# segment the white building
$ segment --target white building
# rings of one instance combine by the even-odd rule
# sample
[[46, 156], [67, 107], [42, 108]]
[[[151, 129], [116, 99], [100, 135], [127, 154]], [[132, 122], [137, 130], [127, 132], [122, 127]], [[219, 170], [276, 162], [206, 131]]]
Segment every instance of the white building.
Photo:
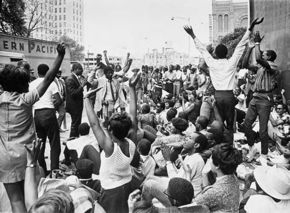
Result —
[[[71, 38], [83, 46], [84, 16], [84, 0], [38, 0], [34, 1], [32, 0], [28, 0], [34, 4], [37, 2], [40, 4], [36, 13], [39, 17], [40, 13], [42, 21], [39, 24], [36, 30], [32, 33], [32, 37], [35, 38], [47, 40], [58, 40], [61, 36], [65, 35]], [[27, 18], [29, 21], [29, 14], [27, 14]]]

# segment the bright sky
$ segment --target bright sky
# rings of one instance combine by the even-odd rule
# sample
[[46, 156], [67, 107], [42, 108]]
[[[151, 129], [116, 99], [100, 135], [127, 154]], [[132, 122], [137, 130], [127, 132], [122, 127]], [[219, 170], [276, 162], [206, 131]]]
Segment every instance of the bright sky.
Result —
[[[166, 45], [173, 48], [178, 51], [187, 53], [188, 47], [188, 38], [182, 27], [183, 25], [188, 24], [187, 18], [190, 18], [190, 22], [196, 34], [202, 42], [208, 43], [209, 39], [209, 30], [208, 25], [209, 15], [211, 11], [211, 0], [84, 0], [85, 8], [84, 14], [85, 36], [84, 38], [86, 51], [97, 53], [102, 53], [104, 49], [108, 50], [109, 55], [124, 56], [129, 51], [133, 57], [141, 57], [150, 49], [156, 48], [160, 50]], [[197, 55], [196, 51], [191, 46], [191, 55]], [[186, 19], [180, 19], [171, 20], [171, 17], [183, 17]]]

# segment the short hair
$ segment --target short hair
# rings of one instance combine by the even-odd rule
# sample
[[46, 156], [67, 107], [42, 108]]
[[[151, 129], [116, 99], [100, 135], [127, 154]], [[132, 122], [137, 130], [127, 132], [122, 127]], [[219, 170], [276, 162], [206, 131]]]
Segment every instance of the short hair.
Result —
[[215, 166], [219, 166], [220, 170], [226, 175], [234, 174], [238, 165], [241, 163], [242, 163], [242, 155], [240, 151], [235, 148], [230, 144], [226, 143], [221, 143], [223, 144], [216, 145], [213, 150], [212, 155], [212, 159], [213, 163]]
[[2, 85], [3, 90], [9, 92], [14, 92], [23, 93], [28, 92], [30, 77], [28, 73], [22, 69], [10, 64], [8, 64], [4, 66], [4, 67], [0, 72], [0, 85]]
[[150, 112], [150, 105], [148, 104], [143, 104], [141, 108], [141, 112], [144, 114], [146, 114]]
[[[163, 102], [159, 102], [160, 106], [160, 107], [163, 111], [165, 108], [165, 103]], [[157, 102], [157, 104], [158, 104], [158, 103]]]
[[188, 127], [188, 121], [184, 119], [177, 117], [178, 118], [174, 118], [171, 120], [173, 125], [175, 128], [176, 129], [182, 132], [186, 130]]
[[127, 136], [129, 131], [132, 126], [132, 122], [130, 117], [124, 112], [120, 112], [122, 113], [116, 113], [111, 116], [109, 120], [110, 129], [111, 129], [114, 136], [120, 140], [122, 140]]
[[169, 197], [177, 201], [178, 202], [178, 206], [186, 205], [191, 203], [194, 196], [194, 190], [192, 184], [187, 180], [183, 178], [180, 178], [176, 177], [169, 180], [167, 191]]
[[38, 71], [38, 75], [41, 76], [45, 76], [49, 69], [48, 65], [46, 64], [40, 64], [40, 66], [39, 64], [37, 69]]
[[269, 59], [269, 61], [273, 61], [272, 62], [276, 60], [277, 56], [276, 52], [272, 50], [267, 50], [266, 52], [267, 56], [271, 57]]
[[177, 114], [177, 110], [174, 108], [170, 108], [167, 112], [166, 117], [168, 121], [170, 121], [174, 118], [175, 118]]
[[141, 139], [138, 143], [137, 147], [140, 154], [146, 156], [149, 154], [151, 148], [151, 144], [149, 140], [142, 138], [144, 139]]
[[89, 127], [88, 123], [84, 122], [86, 123], [81, 123], [78, 128], [79, 133], [81, 136], [86, 135], [88, 135], [90, 131], [90, 125]]
[[105, 66], [104, 68], [104, 72], [105, 76], [108, 72], [114, 72], [114, 69], [110, 66]]
[[215, 55], [219, 58], [221, 59], [226, 58], [228, 51], [227, 47], [223, 44], [220, 44], [216, 46], [215, 51]]
[[35, 212], [38, 209], [42, 207], [52, 209], [52, 212], [57, 213], [73, 213], [74, 211], [74, 206], [72, 198], [69, 193], [59, 189], [52, 189], [43, 194], [37, 201], [33, 204], [28, 212], [31, 213]]
[[198, 117], [196, 122], [204, 129], [206, 129], [209, 123], [209, 121], [207, 117], [203, 116], [200, 116]]
[[176, 70], [180, 70], [180, 65], [178, 63], [175, 68]]
[[82, 66], [80, 63], [75, 63], [72, 65], [72, 69], [70, 70], [74, 71], [83, 67]]
[[94, 165], [93, 161], [92, 161], [88, 159], [79, 159], [76, 163], [76, 167], [79, 178], [83, 179], [87, 179], [92, 177]]
[[208, 141], [207, 137], [205, 135], [201, 134], [199, 134], [195, 139], [195, 143], [198, 143], [199, 145], [199, 146], [196, 150], [196, 152], [201, 153], [207, 149], [208, 149], [209, 144]]

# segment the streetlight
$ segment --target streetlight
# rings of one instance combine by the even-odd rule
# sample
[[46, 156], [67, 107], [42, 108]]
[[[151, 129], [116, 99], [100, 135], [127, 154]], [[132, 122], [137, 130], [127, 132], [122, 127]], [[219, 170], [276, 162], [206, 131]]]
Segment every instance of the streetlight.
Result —
[[[187, 21], [189, 26], [191, 25], [190, 22], [190, 17], [186, 17], [174, 16], [176, 17], [171, 17], [171, 20], [174, 21], [176, 19], [186, 20]], [[190, 37], [188, 34], [188, 58], [190, 54]]]

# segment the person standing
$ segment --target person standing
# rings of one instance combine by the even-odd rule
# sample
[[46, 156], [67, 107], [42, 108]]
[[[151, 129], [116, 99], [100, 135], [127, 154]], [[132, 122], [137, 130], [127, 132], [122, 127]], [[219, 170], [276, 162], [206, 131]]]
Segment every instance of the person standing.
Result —
[[267, 161], [266, 155], [268, 154], [268, 139], [269, 141], [268, 132], [268, 123], [272, 105], [273, 101], [273, 91], [275, 88], [275, 78], [278, 72], [277, 66], [274, 62], [277, 56], [273, 50], [269, 50], [263, 51], [263, 55], [261, 54], [260, 45], [261, 39], [259, 32], [256, 32], [254, 37], [255, 45], [255, 54], [257, 63], [259, 67], [256, 76], [256, 80], [253, 87], [254, 94], [252, 100], [250, 101], [245, 120], [244, 122], [245, 132], [249, 146], [254, 146], [255, 135], [252, 129], [252, 125], [259, 115], [259, 133], [261, 140], [261, 163], [266, 163]]
[[[44, 155], [45, 151], [46, 139], [48, 137], [51, 149], [50, 153], [51, 163], [51, 167], [50, 165], [51, 170], [59, 168], [59, 158], [61, 149], [60, 146], [60, 136], [59, 129], [56, 116], [56, 112], [54, 104], [53, 96], [59, 96], [57, 85], [53, 82], [52, 82], [42, 97], [33, 105], [34, 113], [34, 119], [37, 136], [43, 141], [43, 145], [38, 158], [39, 165], [43, 168], [46, 174], [48, 173]], [[46, 64], [40, 64], [37, 69], [39, 78], [31, 82], [29, 86], [29, 90], [32, 91], [34, 90], [43, 82], [47, 72], [48, 72], [49, 68]]]
[[75, 63], [72, 67], [72, 74], [68, 77], [67, 78], [65, 82], [66, 90], [66, 110], [70, 115], [72, 120], [71, 124], [70, 137], [79, 137], [78, 128], [81, 123], [83, 107], [83, 88], [87, 83], [86, 79], [82, 78], [83, 69], [82, 65], [79, 63]]
[[231, 58], [227, 59], [228, 50], [226, 46], [222, 44], [217, 45], [214, 51], [216, 58], [213, 58], [206, 48], [196, 37], [191, 27], [185, 25], [184, 30], [193, 38], [194, 42], [197, 49], [201, 54], [209, 68], [210, 75], [213, 85], [215, 89], [215, 95], [216, 105], [219, 112], [221, 116], [223, 122], [226, 121], [226, 127], [233, 140], [234, 114], [235, 116], [235, 98], [233, 92], [235, 85], [235, 75], [237, 71], [237, 66], [240, 59], [243, 54], [244, 50], [249, 38], [249, 36], [253, 29], [255, 25], [259, 24], [263, 21], [263, 17], [261, 20], [255, 19], [240, 41], [236, 47], [234, 52]]

